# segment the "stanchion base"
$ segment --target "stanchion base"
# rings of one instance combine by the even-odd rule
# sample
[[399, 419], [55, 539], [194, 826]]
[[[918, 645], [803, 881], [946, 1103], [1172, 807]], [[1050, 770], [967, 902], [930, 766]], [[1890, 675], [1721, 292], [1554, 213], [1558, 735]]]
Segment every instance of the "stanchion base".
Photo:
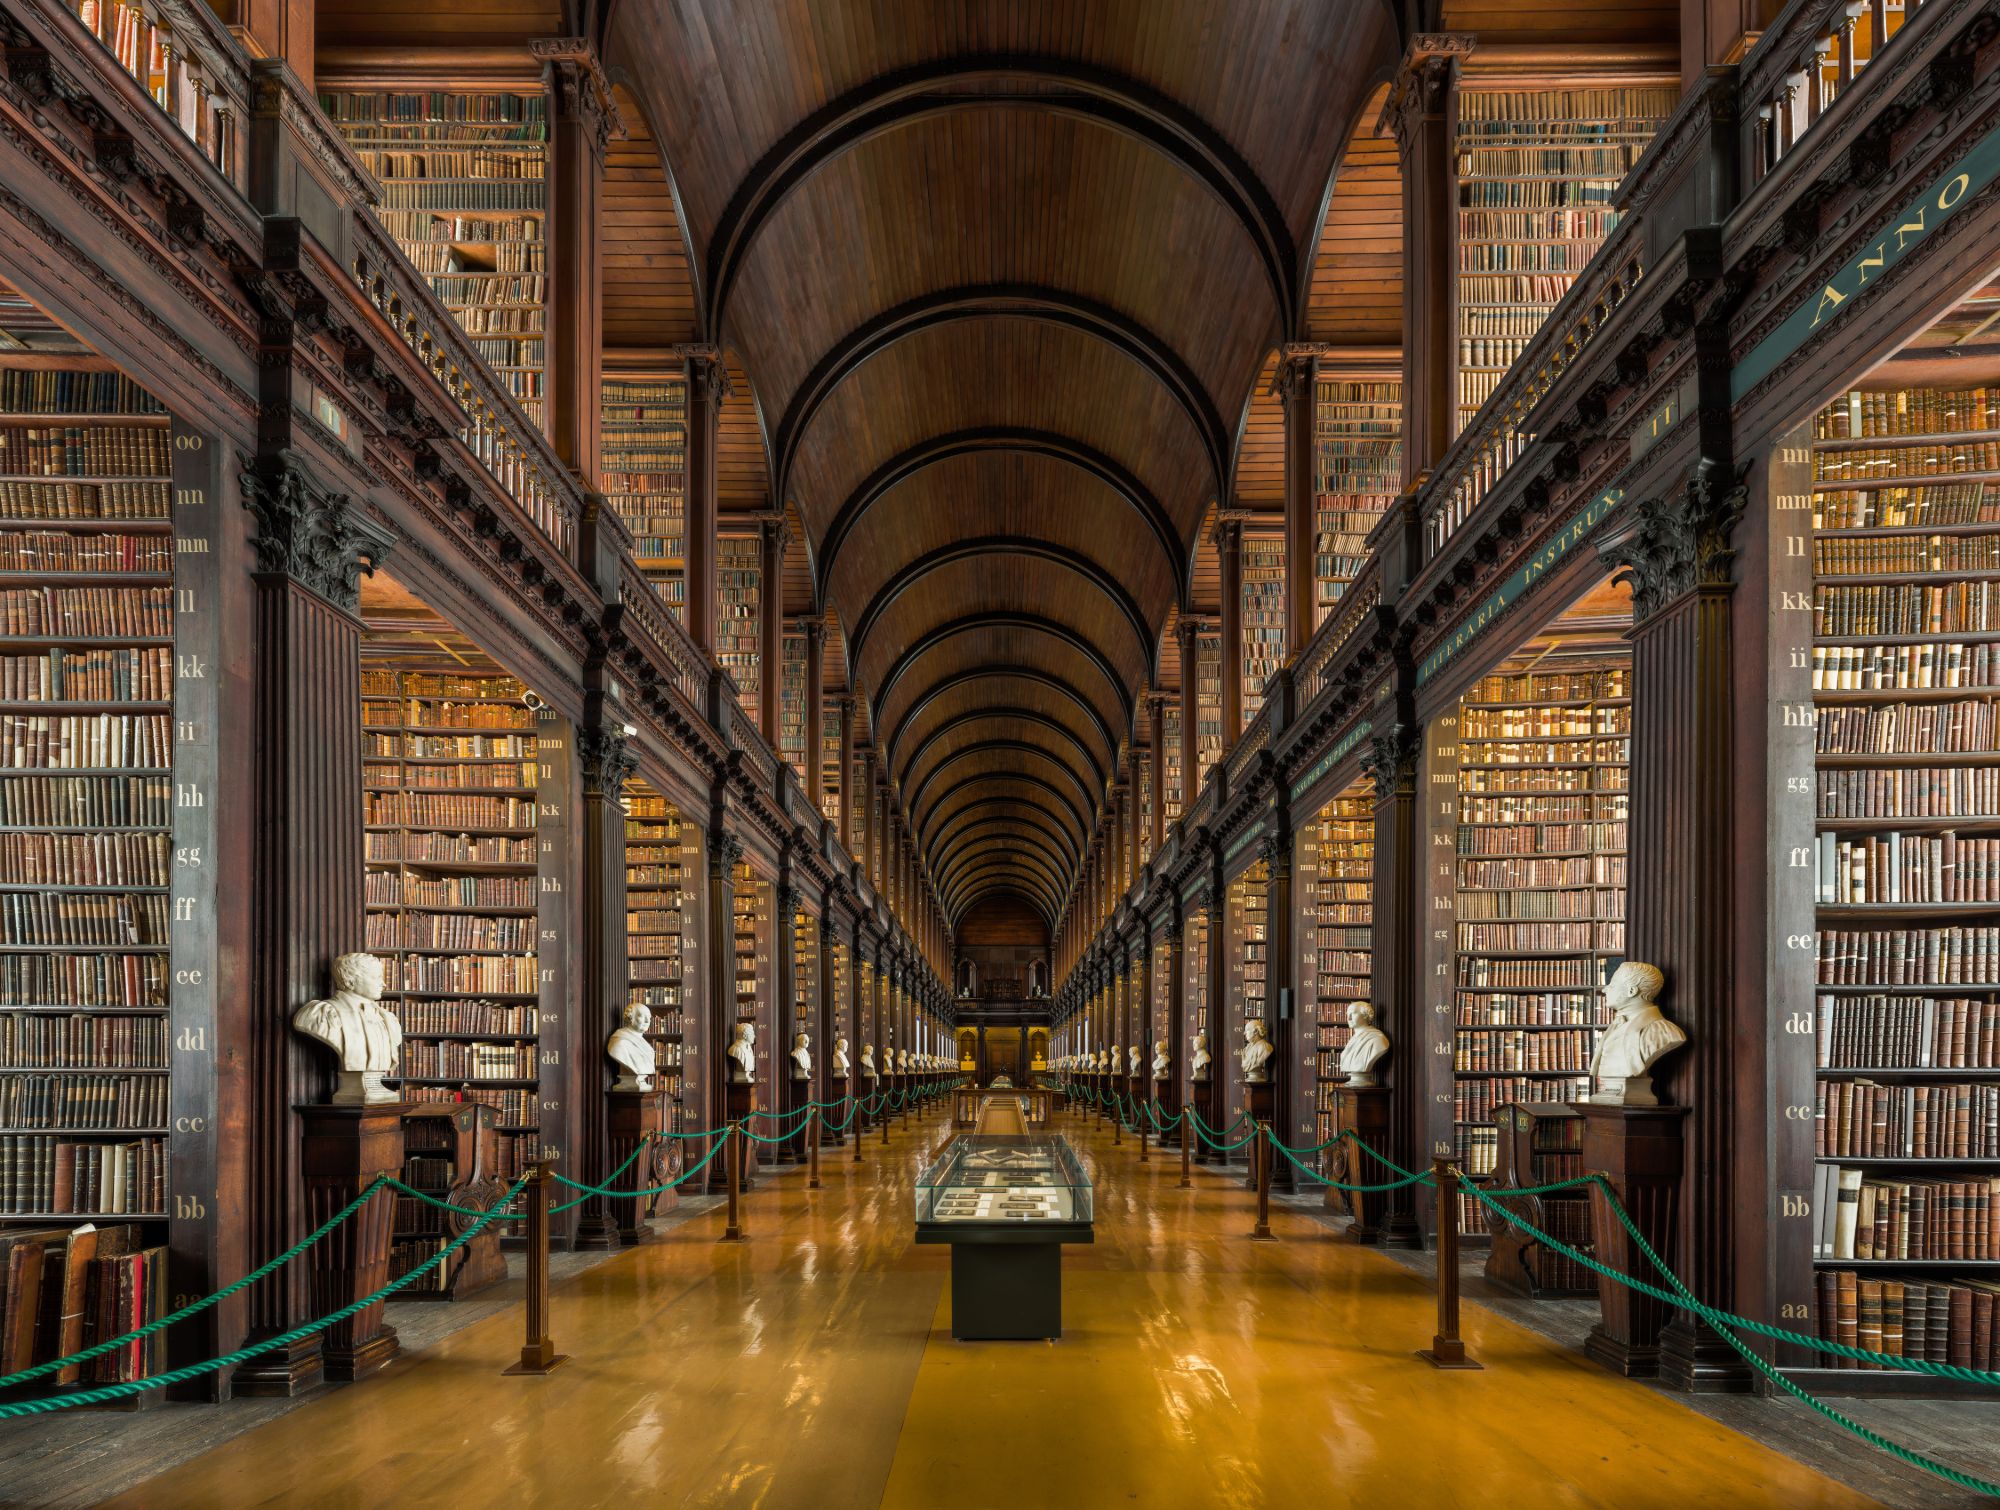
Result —
[[1441, 1355], [1433, 1350], [1417, 1350], [1415, 1355], [1441, 1370], [1465, 1371], [1470, 1370], [1483, 1370], [1483, 1364], [1464, 1356], [1461, 1352], [1456, 1355]]
[[806, 1187], [809, 1190], [818, 1190], [822, 1188], [821, 1182], [817, 1176], [811, 1176], [808, 1181]]
[[747, 1243], [747, 1236], [741, 1229], [729, 1228], [717, 1239], [718, 1243], [729, 1244]]
[[1253, 1229], [1249, 1236], [1249, 1241], [1261, 1243], [1274, 1243], [1279, 1240], [1270, 1231]]
[[520, 1363], [503, 1370], [503, 1376], [536, 1376], [549, 1374], [569, 1360], [569, 1355], [553, 1354], [544, 1361], [530, 1362], [525, 1356]]

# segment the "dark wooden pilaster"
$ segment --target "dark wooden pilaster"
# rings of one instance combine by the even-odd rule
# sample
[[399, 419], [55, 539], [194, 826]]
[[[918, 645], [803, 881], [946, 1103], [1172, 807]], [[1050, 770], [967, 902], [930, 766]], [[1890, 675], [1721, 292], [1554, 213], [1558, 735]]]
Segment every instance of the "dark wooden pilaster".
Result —
[[1240, 518], [1225, 516], [1215, 526], [1215, 540], [1218, 556], [1220, 584], [1221, 692], [1221, 719], [1223, 755], [1224, 759], [1242, 732], [1242, 690], [1244, 651], [1242, 632], [1242, 559], [1243, 527]]
[[[1703, 462], [1667, 497], [1635, 499], [1599, 551], [1628, 574], [1634, 591], [1633, 682], [1628, 958], [1657, 965], [1667, 975], [1662, 1004], [1689, 1035], [1689, 1045], [1662, 1065], [1661, 1099], [1692, 1108], [1686, 1123], [1686, 1185], [1679, 1207], [1678, 1247], [1682, 1277], [1705, 1303], [1729, 1310], [1737, 1305], [1736, 1143], [1751, 1130], [1738, 1120], [1736, 1097], [1764, 1079], [1749, 1072], [1738, 1046], [1744, 1032], [1772, 1030], [1759, 1011], [1754, 1024], [1738, 1021], [1737, 942], [1722, 921], [1736, 915], [1739, 846], [1735, 725], [1733, 538], [1749, 497], [1730, 470]], [[1661, 1338], [1661, 1376], [1678, 1387], [1703, 1390], [1748, 1389], [1748, 1367], [1720, 1336], [1682, 1311]], [[1762, 1002], [1761, 979], [1750, 993]]]
[[685, 513], [686, 537], [686, 582], [685, 623], [692, 641], [711, 657], [715, 650], [717, 489], [717, 456], [720, 410], [729, 392], [728, 374], [719, 351], [710, 345], [680, 348], [686, 362], [688, 433], [688, 452]]
[[1310, 351], [1287, 350], [1278, 363], [1276, 386], [1283, 403], [1286, 606], [1286, 659], [1297, 654], [1311, 637], [1314, 627], [1316, 478], [1314, 461], [1317, 359]]
[[[1429, 1038], [1424, 1020], [1425, 983], [1422, 978], [1424, 920], [1420, 911], [1425, 858], [1419, 851], [1418, 733], [1401, 723], [1375, 738], [1362, 762], [1374, 782], [1373, 987], [1378, 1014], [1394, 1048], [1385, 1077], [1392, 1093], [1384, 1154], [1402, 1168], [1415, 1170], [1426, 1162], [1425, 1046]], [[1407, 1187], [1390, 1193], [1381, 1224], [1381, 1241], [1388, 1246], [1420, 1247], [1423, 1240], [1414, 1191]]]
[[[1276, 1049], [1269, 1069], [1272, 1092], [1272, 1133], [1286, 1143], [1311, 1142], [1298, 1139], [1297, 1107], [1300, 1084], [1310, 1081], [1316, 1066], [1299, 1039], [1298, 971], [1294, 947], [1293, 878], [1293, 846], [1282, 799], [1276, 799], [1267, 822], [1261, 853], [1267, 868], [1266, 1029]], [[1270, 1188], [1287, 1192], [1295, 1189], [1295, 1166], [1282, 1156], [1272, 1154]]]
[[[622, 731], [586, 724], [577, 731], [581, 783], [582, 891], [577, 903], [576, 994], [582, 1020], [576, 1024], [571, 1071], [567, 1078], [575, 1104], [576, 1148], [574, 1177], [602, 1184], [612, 1167], [608, 1114], [611, 1075], [602, 1044], [620, 1020], [629, 975], [625, 881], [625, 823], [622, 788], [637, 766]], [[578, 1248], [600, 1249], [618, 1246], [620, 1217], [607, 1197], [591, 1196], [578, 1211], [575, 1242]]]
[[1458, 210], [1452, 141], [1458, 76], [1473, 39], [1463, 34], [1420, 34], [1412, 40], [1386, 102], [1383, 118], [1398, 142], [1403, 196], [1403, 478], [1406, 484], [1438, 463], [1455, 434], [1457, 355], [1454, 288]]
[[791, 532], [782, 514], [765, 518], [760, 525], [760, 615], [759, 632], [760, 658], [758, 716], [761, 733], [774, 750], [778, 749], [783, 680], [784, 563]]
[[841, 842], [851, 855], [859, 851], [856, 791], [858, 784], [855, 773], [855, 723], [858, 701], [852, 694], [844, 694], [838, 699], [840, 768], [838, 773], [839, 797], [837, 830]]
[[[293, 1107], [327, 1099], [330, 1066], [289, 1025], [295, 1008], [329, 990], [332, 959], [363, 945], [359, 574], [386, 557], [389, 537], [362, 517], [347, 497], [324, 488], [301, 455], [285, 450], [253, 462], [242, 478], [244, 501], [257, 520], [255, 753], [249, 797], [256, 821], [249, 905], [252, 919], [251, 1113], [249, 1118], [251, 1263], [263, 1263], [305, 1235], [300, 1127]], [[231, 1386], [240, 1394], [292, 1394], [321, 1381], [321, 1344], [317, 1337], [263, 1355], [235, 1372]], [[294, 1263], [250, 1291], [252, 1335], [270, 1336], [312, 1318], [307, 1269]], [[190, 789], [176, 791], [177, 806], [210, 805], [223, 794]]]
[[1179, 652], [1180, 757], [1181, 775], [1180, 812], [1184, 818], [1192, 808], [1200, 792], [1197, 734], [1198, 714], [1198, 682], [1196, 664], [1198, 627], [1183, 614], [1176, 626], [1177, 647]]
[[[735, 867], [742, 854], [742, 841], [726, 830], [724, 813], [718, 807], [712, 811], [708, 845], [708, 888], [706, 925], [708, 1002], [706, 1014], [707, 1063], [700, 1073], [707, 1088], [706, 1105], [712, 1120], [704, 1125], [717, 1126], [728, 1101], [728, 1048], [732, 1040], [735, 1014], [733, 891]], [[707, 1185], [712, 1194], [726, 1189], [728, 1159], [716, 1158], [708, 1167]]]
[[[788, 852], [781, 862], [780, 877], [773, 890], [772, 942], [774, 997], [768, 1044], [764, 1045], [771, 1067], [773, 1111], [792, 1111], [797, 1087], [791, 1077], [790, 1053], [794, 1031], [796, 987], [795, 935], [797, 926], [798, 895], [791, 876], [791, 860]], [[795, 1162], [801, 1145], [797, 1142], [765, 1146], [772, 1163]], [[774, 1127], [785, 1128], [790, 1124], [778, 1123]]]
[[549, 100], [549, 149], [547, 157], [547, 302], [545, 426], [558, 457], [589, 487], [596, 488], [601, 470], [603, 295], [600, 206], [606, 148], [618, 124], [618, 111], [593, 45], [583, 37], [534, 40], [530, 51], [542, 61]]
[[805, 773], [808, 799], [816, 813], [823, 814], [825, 794], [824, 749], [824, 622], [817, 618], [810, 618], [802, 624], [806, 654], [805, 677], [806, 696], [805, 723], [806, 758]]
[[1164, 716], [1167, 700], [1163, 694], [1151, 693], [1147, 698], [1149, 725], [1152, 800], [1150, 818], [1150, 852], [1157, 857], [1163, 848], [1166, 800], [1165, 787], [1165, 753]]
[[1186, 1080], [1189, 1049], [1183, 1003], [1185, 990], [1182, 911], [1176, 896], [1166, 916], [1165, 936], [1167, 945], [1166, 986], [1168, 1005], [1165, 1030], [1167, 1040], [1170, 1072], [1169, 1078], [1159, 1086], [1165, 1116], [1186, 1104], [1180, 1089]]

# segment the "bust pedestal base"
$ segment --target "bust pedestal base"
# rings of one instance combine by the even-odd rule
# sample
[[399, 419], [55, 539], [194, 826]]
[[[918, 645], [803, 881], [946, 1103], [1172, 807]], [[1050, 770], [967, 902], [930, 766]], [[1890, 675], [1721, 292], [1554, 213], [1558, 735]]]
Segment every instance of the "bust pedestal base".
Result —
[[[1380, 1153], [1389, 1136], [1390, 1090], [1383, 1086], [1358, 1087], [1342, 1086], [1334, 1090], [1334, 1132], [1353, 1134], [1353, 1139], [1334, 1148], [1330, 1174], [1344, 1185], [1386, 1184], [1386, 1168], [1355, 1148], [1355, 1144]], [[1328, 1186], [1323, 1197], [1326, 1208], [1345, 1211], [1352, 1220], [1344, 1235], [1350, 1241], [1372, 1245], [1380, 1240], [1388, 1207], [1387, 1192], [1344, 1192]]]
[[1268, 1142], [1275, 1101], [1275, 1087], [1269, 1080], [1247, 1081], [1241, 1083], [1245, 1108], [1251, 1120], [1254, 1136], [1248, 1146], [1249, 1160], [1248, 1186], [1258, 1195], [1256, 1219], [1251, 1236], [1256, 1241], [1274, 1241], [1269, 1224], [1269, 1195], [1274, 1171], [1269, 1166], [1274, 1154]]
[[[306, 1199], [303, 1221], [309, 1230], [327, 1221], [381, 1174], [400, 1174], [404, 1163], [403, 1106], [396, 1102], [372, 1105], [309, 1105], [298, 1108], [303, 1124], [302, 1168]], [[387, 1285], [396, 1200], [383, 1193], [371, 1200], [308, 1252], [311, 1315], [323, 1317]], [[400, 1352], [396, 1332], [384, 1323], [384, 1304], [379, 1301], [323, 1331], [324, 1378], [344, 1383], [360, 1379], [388, 1364]]]
[[[1684, 1121], [1691, 1109], [1678, 1106], [1634, 1106], [1576, 1102], [1571, 1104], [1584, 1119], [1582, 1168], [1606, 1175], [1644, 1238], [1670, 1267], [1674, 1263], [1677, 1210], [1684, 1157]], [[1600, 1275], [1597, 1280], [1601, 1318], [1586, 1340], [1585, 1353], [1611, 1371], [1629, 1377], [1655, 1377], [1661, 1370], [1661, 1336], [1672, 1310], [1666, 1304]], [[1652, 1267], [1611, 1210], [1601, 1189], [1592, 1187], [1591, 1199], [1594, 1254], [1606, 1266], [1633, 1277], [1655, 1278]]]
[[[621, 1190], [639, 1191], [664, 1185], [680, 1172], [679, 1143], [659, 1138], [668, 1129], [665, 1091], [611, 1090], [609, 1097], [608, 1129], [610, 1154], [614, 1168], [624, 1163], [649, 1136], [654, 1140], [616, 1182]], [[617, 1239], [631, 1246], [647, 1239], [646, 1218], [660, 1212], [673, 1210], [678, 1204], [678, 1191], [669, 1189], [659, 1194], [612, 1199], [611, 1204]]]
[[1200, 1125], [1195, 1132], [1194, 1161], [1199, 1164], [1210, 1165], [1222, 1162], [1222, 1157], [1209, 1147], [1208, 1140], [1201, 1135], [1200, 1128], [1205, 1127], [1213, 1138], [1218, 1122], [1217, 1109], [1220, 1102], [1220, 1083], [1212, 1078], [1207, 1080], [1191, 1081], [1189, 1088], [1189, 1109], [1200, 1118]]
[[[856, 1119], [849, 1117], [850, 1109], [843, 1104], [848, 1093], [848, 1076], [830, 1073], [826, 1078], [822, 1099], [834, 1104], [831, 1110], [818, 1119], [818, 1135], [823, 1146], [839, 1147], [844, 1144], [846, 1132], [855, 1128]], [[839, 1128], [832, 1123], [843, 1123]]]

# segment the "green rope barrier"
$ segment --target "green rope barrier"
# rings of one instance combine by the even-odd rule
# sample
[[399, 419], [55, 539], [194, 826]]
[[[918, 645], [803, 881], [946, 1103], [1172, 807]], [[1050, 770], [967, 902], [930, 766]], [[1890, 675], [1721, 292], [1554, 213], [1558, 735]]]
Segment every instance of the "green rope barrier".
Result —
[[[482, 1230], [527, 1185], [525, 1175], [510, 1190], [502, 1205], [487, 1213], [433, 1257], [369, 1295], [319, 1319], [260, 1342], [213, 1359], [139, 1379], [63, 1395], [0, 1405], [0, 1419], [23, 1417], [124, 1398], [197, 1378], [302, 1340], [377, 1303], [408, 1286], [431, 1268], [441, 1264]], [[362, 1197], [373, 1193], [373, 1185]]]
[[1322, 1175], [1302, 1162], [1284, 1145], [1272, 1139], [1272, 1144], [1304, 1173], [1325, 1185], [1340, 1191], [1354, 1193], [1379, 1193], [1414, 1185], [1435, 1183], [1433, 1172], [1427, 1171], [1384, 1184], [1345, 1184]]
[[93, 1345], [73, 1355], [34, 1366], [0, 1378], [0, 1389], [8, 1388], [98, 1357], [133, 1341], [140, 1340], [204, 1310], [269, 1275], [318, 1242], [355, 1213], [373, 1195], [391, 1181], [386, 1174], [376, 1178], [347, 1205], [298, 1243], [223, 1289], [123, 1335]]
[[626, 1160], [608, 1175], [603, 1186], [591, 1186], [568, 1178], [551, 1170], [551, 1177], [557, 1182], [571, 1189], [593, 1194], [604, 1194], [607, 1187], [625, 1173], [637, 1159], [656, 1135], [649, 1133], [642, 1137]]
[[[619, 1198], [636, 1199], [662, 1194], [675, 1188], [701, 1171], [725, 1146], [729, 1136], [739, 1129], [731, 1127], [723, 1129], [713, 1146], [705, 1153], [701, 1159], [681, 1174], [663, 1185], [628, 1191], [596, 1192], [609, 1194]], [[550, 1208], [551, 1214], [561, 1213], [580, 1205], [590, 1197], [586, 1195]]]
[[1317, 1153], [1356, 1136], [1351, 1129], [1340, 1132], [1330, 1139], [1308, 1148], [1292, 1148], [1278, 1140], [1273, 1135], [1270, 1140], [1273, 1146], [1288, 1153], [1303, 1156]]
[[[804, 1124], [787, 1132], [768, 1137], [751, 1131], [746, 1125], [740, 1129], [744, 1136], [759, 1144], [774, 1145], [788, 1143], [798, 1136]], [[808, 1108], [802, 1115], [808, 1116], [812, 1115], [812, 1109]]]

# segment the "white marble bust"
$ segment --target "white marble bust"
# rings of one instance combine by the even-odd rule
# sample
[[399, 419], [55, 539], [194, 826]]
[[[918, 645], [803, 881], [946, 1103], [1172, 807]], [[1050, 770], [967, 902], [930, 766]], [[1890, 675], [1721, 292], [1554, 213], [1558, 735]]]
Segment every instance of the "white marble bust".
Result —
[[400, 1021], [379, 1003], [386, 983], [383, 962], [372, 954], [351, 951], [336, 958], [332, 970], [334, 992], [330, 998], [308, 1001], [297, 1010], [292, 1020], [296, 1031], [332, 1049], [338, 1060], [338, 1080], [332, 1105], [376, 1105], [397, 1103], [402, 1097], [383, 1085], [384, 1076], [394, 1071], [403, 1035]]
[[1203, 1029], [1196, 1032], [1191, 1063], [1191, 1078], [1199, 1083], [1209, 1080], [1211, 1060], [1207, 1031]]
[[733, 1039], [727, 1054], [733, 1063], [731, 1078], [734, 1083], [742, 1084], [754, 1081], [756, 1070], [755, 1037], [756, 1031], [754, 1023], [737, 1023], [734, 1028]]
[[794, 1043], [790, 1052], [792, 1064], [791, 1078], [796, 1081], [802, 1081], [810, 1078], [812, 1070], [809, 1035], [803, 1031], [795, 1035]]
[[1170, 1078], [1170, 1062], [1166, 1039], [1158, 1039], [1153, 1046], [1154, 1051], [1151, 1068], [1153, 1078], [1157, 1081], [1164, 1081]]
[[879, 1070], [875, 1062], [873, 1044], [863, 1044], [861, 1051], [860, 1072], [864, 1077], [872, 1079], [879, 1077]]
[[1593, 1103], [1647, 1106], [1660, 1104], [1651, 1083], [1651, 1067], [1664, 1055], [1688, 1041], [1685, 1032], [1665, 1016], [1654, 1000], [1665, 984], [1662, 972], [1648, 963], [1628, 962], [1619, 967], [1604, 990], [1605, 1001], [1614, 1014], [1612, 1023], [1599, 1038], [1589, 1069], [1598, 1080], [1599, 1090], [1586, 1099]]
[[1128, 1074], [1136, 1079], [1141, 1073], [1141, 1063], [1142, 1057], [1140, 1047], [1132, 1044], [1128, 1049]]
[[848, 1050], [848, 1040], [844, 1037], [838, 1037], [835, 1042], [830, 1067], [832, 1075], [843, 1078], [849, 1075], [851, 1068]]
[[1244, 1023], [1245, 1044], [1239, 1055], [1244, 1080], [1248, 1083], [1263, 1083], [1268, 1077], [1268, 1064], [1274, 1053], [1274, 1048], [1267, 1036], [1263, 1022], [1259, 1019], [1252, 1019]]
[[648, 1092], [654, 1089], [654, 1078], [657, 1072], [657, 1057], [652, 1043], [644, 1036], [651, 1023], [651, 1012], [643, 1003], [630, 1003], [623, 1009], [620, 1026], [611, 1033], [606, 1045], [606, 1054], [621, 1072], [614, 1083], [613, 1090]]
[[909, 1051], [905, 1049], [898, 1049], [896, 1053], [897, 1069], [899, 1073], [908, 1074], [911, 1070], [911, 1061]]
[[1370, 1003], [1358, 1001], [1349, 1005], [1346, 1016], [1351, 1035], [1340, 1056], [1339, 1069], [1347, 1078], [1347, 1085], [1360, 1088], [1377, 1086], [1380, 1082], [1374, 1068], [1390, 1051], [1390, 1039], [1375, 1023], [1375, 1011]]

